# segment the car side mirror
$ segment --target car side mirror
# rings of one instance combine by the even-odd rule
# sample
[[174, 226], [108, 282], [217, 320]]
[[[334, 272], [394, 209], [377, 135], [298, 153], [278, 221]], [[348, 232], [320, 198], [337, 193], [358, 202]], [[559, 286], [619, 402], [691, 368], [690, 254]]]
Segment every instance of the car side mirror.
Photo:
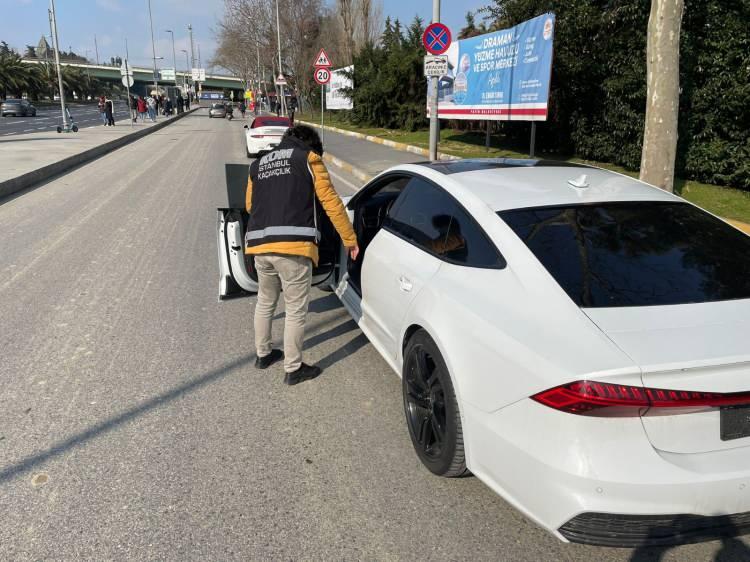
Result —
[[244, 127], [244, 129], [248, 129], [248, 125], [244, 125], [243, 129]]

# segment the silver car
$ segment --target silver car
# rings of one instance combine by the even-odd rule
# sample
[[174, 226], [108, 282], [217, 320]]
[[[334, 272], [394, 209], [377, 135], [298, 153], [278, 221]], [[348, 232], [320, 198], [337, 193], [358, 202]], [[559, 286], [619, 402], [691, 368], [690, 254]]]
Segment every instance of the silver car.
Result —
[[210, 105], [209, 111], [209, 118], [216, 117], [225, 118], [227, 114], [227, 108], [225, 102], [215, 102]]
[[0, 112], [4, 118], [9, 115], [26, 117], [27, 116], [35, 117], [37, 110], [33, 105], [26, 100], [22, 99], [6, 99], [0, 106]]

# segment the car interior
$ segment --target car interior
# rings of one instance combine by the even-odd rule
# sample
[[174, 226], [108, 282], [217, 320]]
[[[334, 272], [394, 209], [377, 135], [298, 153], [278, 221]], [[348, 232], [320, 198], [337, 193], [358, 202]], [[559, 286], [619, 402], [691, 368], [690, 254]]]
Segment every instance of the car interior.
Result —
[[407, 176], [399, 176], [395, 177], [384, 178], [383, 182], [373, 187], [369, 193], [365, 194], [365, 199], [357, 202], [353, 223], [359, 244], [360, 252], [359, 258], [355, 261], [349, 259], [347, 270], [349, 274], [349, 283], [361, 296], [361, 270], [367, 248], [384, 224], [389, 211], [411, 178]]

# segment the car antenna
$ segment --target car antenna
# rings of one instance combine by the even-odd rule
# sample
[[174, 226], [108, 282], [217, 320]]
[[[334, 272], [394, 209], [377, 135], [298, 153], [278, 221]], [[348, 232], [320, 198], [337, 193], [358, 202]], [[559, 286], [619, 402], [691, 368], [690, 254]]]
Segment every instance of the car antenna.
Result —
[[568, 180], [568, 183], [572, 186], [579, 189], [584, 189], [589, 187], [588, 179], [586, 174], [583, 174], [577, 178]]

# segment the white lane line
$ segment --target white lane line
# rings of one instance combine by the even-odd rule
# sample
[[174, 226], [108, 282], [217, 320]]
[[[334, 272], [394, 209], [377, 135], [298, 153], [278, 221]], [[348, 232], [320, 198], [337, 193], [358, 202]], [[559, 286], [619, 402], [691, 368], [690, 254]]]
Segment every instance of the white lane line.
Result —
[[359, 191], [360, 187], [357, 186], [333, 171], [329, 168], [329, 172], [332, 176], [346, 185], [355, 192]]
[[35, 129], [27, 129], [23, 130], [23, 132], [30, 132], [34, 130]]
[[48, 127], [39, 127], [35, 130], [44, 130]]

